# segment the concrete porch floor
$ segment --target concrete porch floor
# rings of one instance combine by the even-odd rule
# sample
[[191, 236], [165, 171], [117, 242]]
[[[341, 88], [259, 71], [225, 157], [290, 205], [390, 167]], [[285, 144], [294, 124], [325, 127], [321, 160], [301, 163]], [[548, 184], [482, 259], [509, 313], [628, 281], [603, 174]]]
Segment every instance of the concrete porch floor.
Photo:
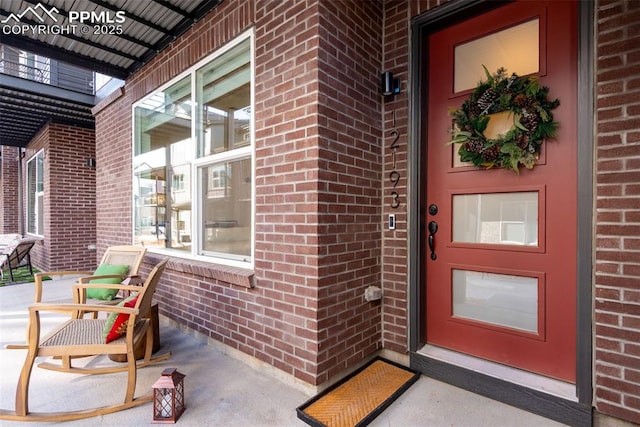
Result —
[[[173, 356], [169, 361], [138, 370], [137, 395], [146, 394], [165, 367], [175, 367], [185, 375], [185, 401], [187, 409], [177, 423], [184, 426], [306, 426], [297, 416], [295, 408], [313, 396], [313, 390], [266, 365], [231, 352], [216, 344], [207, 344], [206, 340], [182, 330], [166, 319], [160, 319], [161, 352], [171, 351]], [[423, 376], [417, 382], [373, 422], [370, 426], [496, 426], [541, 427], [562, 425], [555, 422]], [[86, 376], [60, 373], [34, 368], [30, 389], [30, 410], [41, 412], [80, 409], [116, 403], [124, 398], [126, 373], [95, 376]], [[0, 287], [0, 408], [13, 410], [16, 383], [24, 360], [25, 350], [6, 350], [4, 345], [24, 342], [28, 305], [32, 303], [34, 288], [32, 283]], [[139, 426], [152, 424], [152, 407], [150, 403], [135, 408], [95, 418], [54, 424], [81, 426]], [[60, 299], [70, 295], [71, 279], [47, 281], [45, 299]], [[52, 314], [47, 317], [43, 329], [47, 330], [65, 318], [60, 314]], [[50, 424], [0, 421], [0, 426], [25, 425], [54, 425]], [[92, 358], [78, 359], [79, 364], [95, 364], [112, 362]]]

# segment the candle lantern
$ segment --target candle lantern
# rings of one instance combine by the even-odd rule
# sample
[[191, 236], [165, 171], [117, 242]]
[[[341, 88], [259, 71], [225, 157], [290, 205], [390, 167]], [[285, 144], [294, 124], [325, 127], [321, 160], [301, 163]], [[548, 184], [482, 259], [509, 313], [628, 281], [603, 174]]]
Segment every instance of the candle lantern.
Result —
[[154, 404], [154, 410], [153, 423], [175, 423], [185, 410], [184, 397], [184, 375], [178, 372], [176, 368], [167, 368], [162, 371], [161, 377], [153, 384]]

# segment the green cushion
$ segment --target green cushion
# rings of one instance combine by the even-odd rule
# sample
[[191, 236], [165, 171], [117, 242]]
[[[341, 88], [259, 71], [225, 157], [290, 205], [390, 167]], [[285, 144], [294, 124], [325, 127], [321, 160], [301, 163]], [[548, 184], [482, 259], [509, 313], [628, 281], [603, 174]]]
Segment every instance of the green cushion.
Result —
[[[93, 275], [95, 276], [106, 275], [123, 275], [127, 274], [129, 267], [128, 265], [121, 265], [101, 264], [96, 270]], [[99, 288], [87, 288], [87, 298], [106, 300], [112, 300], [118, 292], [118, 289]], [[120, 278], [105, 278], [92, 280], [88, 283], [103, 284], [119, 284], [123, 280]]]

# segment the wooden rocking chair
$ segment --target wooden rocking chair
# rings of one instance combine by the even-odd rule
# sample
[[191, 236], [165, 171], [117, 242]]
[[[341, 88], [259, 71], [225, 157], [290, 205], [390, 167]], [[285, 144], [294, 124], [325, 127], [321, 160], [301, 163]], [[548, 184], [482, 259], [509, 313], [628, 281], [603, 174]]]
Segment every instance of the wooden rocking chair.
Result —
[[[122, 306], [73, 304], [35, 304], [29, 307], [28, 352], [17, 385], [15, 407], [15, 412], [0, 409], [0, 419], [19, 421], [66, 421], [87, 418], [110, 413], [134, 407], [153, 400], [153, 393], [135, 398], [135, 391], [138, 368], [166, 360], [171, 357], [171, 352], [152, 358], [153, 336], [151, 329], [151, 321], [146, 316], [151, 308], [152, 300], [158, 282], [168, 260], [166, 258], [155, 266], [142, 286], [83, 284], [77, 286], [86, 288], [100, 286], [116, 286], [120, 289], [139, 293], [134, 307], [130, 308]], [[91, 368], [73, 368], [70, 372], [89, 374], [104, 374], [124, 371], [128, 371], [128, 377], [124, 402], [119, 404], [78, 411], [50, 413], [30, 413], [28, 404], [29, 384], [31, 375], [36, 358], [47, 356], [80, 356], [89, 354], [94, 355], [127, 354], [127, 365], [122, 365]], [[49, 311], [74, 313], [84, 310], [129, 314], [125, 335], [107, 344], [104, 340], [103, 332], [107, 319], [79, 318], [72, 318], [43, 338], [40, 337], [40, 313]], [[134, 356], [134, 348], [146, 335], [146, 349], [144, 359], [138, 362]]]
[[[94, 280], [115, 279], [114, 282], [121, 282], [127, 277], [136, 276], [146, 253], [146, 248], [138, 246], [128, 245], [110, 246], [105, 252], [101, 261], [100, 265], [127, 265], [128, 269], [126, 274], [118, 275], [96, 275], [91, 271], [84, 271], [70, 270], [41, 272], [34, 275], [35, 294], [34, 299], [35, 303], [41, 303], [43, 298], [44, 286], [45, 281], [43, 279], [48, 276], [56, 276], [60, 277], [69, 276], [87, 276], [88, 279]], [[78, 287], [74, 285], [72, 293], [68, 299], [60, 301], [45, 301], [46, 303], [56, 305], [73, 303], [106, 304], [113, 305], [117, 304], [119, 300], [106, 301], [94, 299], [86, 300], [86, 297], [82, 298]], [[48, 369], [68, 371], [71, 369], [71, 356], [62, 357], [64, 361], [63, 366], [46, 364], [41, 367]], [[26, 349], [28, 344], [9, 344], [4, 347], [7, 349]], [[75, 317], [81, 315], [81, 312], [69, 313]], [[55, 281], [46, 285], [48, 286], [55, 286]], [[117, 286], [108, 286], [107, 289], [113, 289]], [[98, 313], [94, 312], [94, 318]]]
[[[116, 278], [122, 281], [128, 276], [133, 276], [137, 275], [140, 266], [144, 258], [147, 249], [139, 246], [127, 245], [121, 246], [111, 246], [106, 250], [99, 265], [125, 265], [129, 266], [127, 273], [123, 275], [101, 275], [92, 277], [91, 280], [101, 279]], [[38, 303], [42, 302], [43, 292], [43, 278], [46, 276], [89, 276], [95, 273], [91, 271], [51, 271], [38, 273], [34, 275], [35, 293], [35, 302]], [[69, 302], [79, 302], [77, 295], [69, 296]], [[90, 302], [95, 303], [102, 304], [103, 302], [96, 300]]]

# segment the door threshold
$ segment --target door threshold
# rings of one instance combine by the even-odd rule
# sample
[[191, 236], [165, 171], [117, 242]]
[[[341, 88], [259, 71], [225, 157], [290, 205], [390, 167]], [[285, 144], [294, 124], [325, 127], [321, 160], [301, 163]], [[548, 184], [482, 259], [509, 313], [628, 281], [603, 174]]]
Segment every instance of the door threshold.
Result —
[[581, 403], [577, 397], [577, 390], [575, 385], [537, 375], [430, 345], [428, 345], [415, 352], [410, 352], [410, 366], [424, 375], [472, 392], [551, 419], [572, 426], [590, 426], [593, 422], [593, 409], [590, 403]]
[[438, 361], [453, 365], [491, 377], [545, 393], [569, 401], [578, 402], [575, 384], [569, 383], [496, 363], [432, 345], [426, 345], [417, 351], [417, 353]]

